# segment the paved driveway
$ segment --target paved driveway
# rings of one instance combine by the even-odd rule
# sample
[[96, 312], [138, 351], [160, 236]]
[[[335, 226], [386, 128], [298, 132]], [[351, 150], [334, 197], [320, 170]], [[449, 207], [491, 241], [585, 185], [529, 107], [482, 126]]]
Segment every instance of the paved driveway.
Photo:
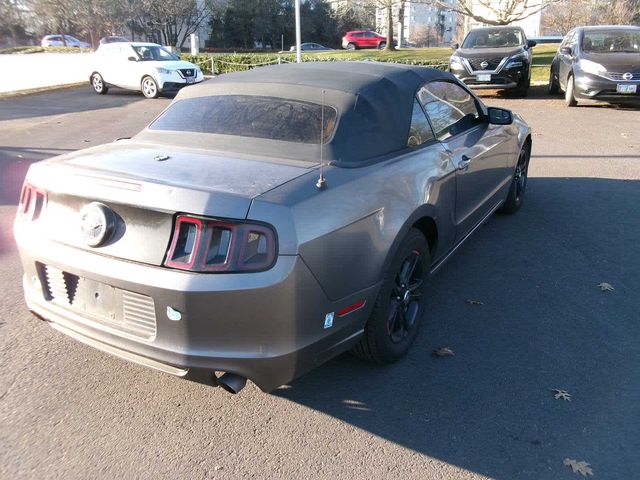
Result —
[[[260, 478], [579, 479], [563, 462], [566, 457], [590, 462], [596, 479], [633, 479], [640, 470], [640, 257], [640, 134], [637, 128], [638, 111], [605, 107], [565, 108], [561, 101], [538, 94], [524, 100], [486, 96], [487, 103], [507, 106], [522, 114], [534, 127], [534, 147], [526, 203], [516, 216], [494, 216], [431, 281], [426, 323], [409, 357], [389, 367], [370, 366], [346, 354], [299, 380], [266, 396], [251, 384], [238, 396], [132, 365], [79, 344], [34, 319], [25, 311], [20, 288], [20, 265], [9, 231], [24, 165], [49, 154], [84, 147], [134, 133], [166, 105], [166, 100], [147, 101], [134, 94], [95, 96], [86, 88], [0, 101], [0, 165], [3, 174], [0, 207], [0, 365], [0, 478]], [[451, 346], [455, 357], [433, 359], [432, 349]], [[552, 388], [566, 389], [572, 396], [571, 402], [554, 399]], [[614, 286], [613, 292], [601, 292], [596, 286], [603, 281]]]

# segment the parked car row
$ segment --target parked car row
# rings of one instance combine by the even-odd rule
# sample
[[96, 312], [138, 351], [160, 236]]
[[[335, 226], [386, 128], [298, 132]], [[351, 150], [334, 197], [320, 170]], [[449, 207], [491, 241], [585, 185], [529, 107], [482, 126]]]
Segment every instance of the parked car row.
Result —
[[[598, 100], [616, 103], [640, 102], [640, 26], [587, 26], [573, 29], [564, 37], [550, 67], [549, 94], [556, 94], [563, 90], [567, 106], [576, 106], [580, 100]], [[523, 96], [527, 95], [530, 84], [532, 61], [532, 48], [538, 43], [533, 40], [528, 40], [520, 27], [505, 26], [474, 29], [467, 34], [461, 46], [453, 44], [454, 52], [449, 61], [449, 70], [472, 89], [489, 89], [512, 90]]]

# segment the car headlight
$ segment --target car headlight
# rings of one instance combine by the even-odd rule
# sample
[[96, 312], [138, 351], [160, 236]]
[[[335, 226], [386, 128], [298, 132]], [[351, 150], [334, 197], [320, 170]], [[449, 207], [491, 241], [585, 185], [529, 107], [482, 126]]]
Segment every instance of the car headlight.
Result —
[[450, 59], [450, 67], [451, 69], [462, 70], [465, 68], [460, 57], [456, 55], [452, 55]]
[[523, 67], [524, 63], [524, 62], [527, 58], [526, 54], [522, 53], [520, 53], [509, 58], [509, 59], [505, 67], [505, 68], [509, 69], [514, 68], [519, 68]]
[[597, 75], [601, 75], [607, 71], [605, 67], [598, 63], [586, 59], [582, 59], [578, 62], [580, 67], [584, 72]]
[[159, 73], [164, 74], [171, 74], [172, 72], [171, 70], [164, 68], [160, 67], [156, 67], [156, 71]]

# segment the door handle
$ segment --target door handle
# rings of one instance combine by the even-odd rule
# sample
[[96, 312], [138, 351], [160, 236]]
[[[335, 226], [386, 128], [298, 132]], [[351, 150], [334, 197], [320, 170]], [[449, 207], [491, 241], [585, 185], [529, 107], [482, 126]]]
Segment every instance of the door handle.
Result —
[[462, 155], [461, 159], [457, 166], [458, 171], [459, 170], [465, 171], [468, 169], [472, 159], [466, 155]]

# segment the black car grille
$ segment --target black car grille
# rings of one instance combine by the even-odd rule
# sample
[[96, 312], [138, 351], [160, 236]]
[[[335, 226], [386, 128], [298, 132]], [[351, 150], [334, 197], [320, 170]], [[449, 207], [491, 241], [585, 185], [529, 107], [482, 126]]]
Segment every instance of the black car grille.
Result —
[[622, 73], [608, 72], [604, 74], [604, 76], [612, 80], [617, 81], [639, 81], [640, 79], [640, 72], [631, 73], [631, 78], [625, 78], [626, 73]]
[[[477, 58], [467, 59], [473, 71], [483, 70], [487, 70], [491, 71], [495, 70], [503, 59], [503, 57], [496, 57], [492, 58]], [[481, 65], [481, 64], [486, 61], [488, 65], [486, 67]]]
[[180, 71], [183, 77], [191, 77], [195, 76], [195, 69], [180, 69]]

